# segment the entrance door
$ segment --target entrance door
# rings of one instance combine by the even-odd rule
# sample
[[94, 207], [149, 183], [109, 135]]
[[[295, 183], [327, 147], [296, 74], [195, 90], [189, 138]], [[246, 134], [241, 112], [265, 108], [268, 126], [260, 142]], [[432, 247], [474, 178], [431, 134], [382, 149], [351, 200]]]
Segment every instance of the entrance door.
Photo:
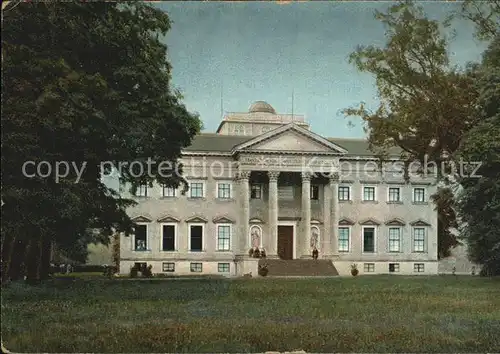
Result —
[[281, 259], [288, 260], [293, 259], [293, 226], [278, 226], [278, 255]]

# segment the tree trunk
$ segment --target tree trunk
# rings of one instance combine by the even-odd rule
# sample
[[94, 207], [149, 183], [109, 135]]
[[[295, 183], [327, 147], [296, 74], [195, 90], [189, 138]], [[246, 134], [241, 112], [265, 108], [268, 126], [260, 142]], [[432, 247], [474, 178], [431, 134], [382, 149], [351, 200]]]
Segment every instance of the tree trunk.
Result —
[[52, 244], [50, 240], [46, 237], [42, 242], [41, 255], [40, 269], [39, 273], [40, 275], [40, 279], [45, 280], [49, 278], [50, 269], [51, 257], [51, 252]]
[[120, 235], [119, 233], [115, 233], [113, 237], [112, 244], [112, 252], [113, 266], [114, 266], [117, 273], [119, 273], [120, 259]]
[[7, 279], [15, 281], [16, 280], [22, 279], [23, 275], [23, 263], [25, 262], [26, 242], [16, 239], [13, 243], [11, 248], [11, 252], [9, 256], [10, 257], [8, 267], [8, 271], [5, 275]]
[[5, 284], [9, 279], [10, 277], [9, 275], [11, 271], [12, 255], [14, 254], [14, 250], [16, 243], [16, 236], [11, 236], [3, 235], [2, 239], [1, 252], [2, 259], [1, 268], [1, 285]]
[[27, 250], [26, 263], [26, 281], [31, 284], [35, 284], [40, 281], [39, 272], [39, 267], [41, 259], [41, 243], [40, 245], [41, 236], [35, 237], [30, 240], [29, 245]]

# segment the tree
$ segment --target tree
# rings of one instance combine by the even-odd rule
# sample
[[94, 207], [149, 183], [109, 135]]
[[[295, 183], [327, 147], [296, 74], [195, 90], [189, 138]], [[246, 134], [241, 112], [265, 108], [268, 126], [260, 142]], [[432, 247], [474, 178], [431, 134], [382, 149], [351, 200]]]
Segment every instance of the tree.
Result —
[[[125, 211], [134, 201], [123, 199], [102, 183], [101, 163], [108, 160], [118, 167], [120, 161], [130, 163], [121, 171], [121, 179], [132, 184], [132, 190], [140, 184], [156, 181], [171, 186], [185, 185], [178, 160], [182, 148], [188, 145], [201, 128], [199, 117], [188, 112], [181, 102], [182, 95], [170, 87], [171, 67], [166, 58], [166, 46], [158, 39], [170, 29], [170, 22], [167, 14], [145, 3], [80, 2], [74, 1], [66, 3], [21, 3], [4, 13], [2, 44], [3, 67], [2, 158], [2, 198], [5, 203], [2, 209], [2, 279], [19, 277], [19, 269], [26, 268], [28, 279], [42, 279], [48, 275], [50, 243], [56, 243], [61, 250], [82, 256], [82, 249], [89, 241], [109, 243], [109, 236], [117, 232], [131, 233], [133, 224]], [[66, 161], [70, 168], [62, 179], [55, 178], [54, 171], [46, 177], [28, 175], [36, 174], [36, 165], [24, 165], [27, 160], [39, 164], [53, 168]], [[157, 162], [164, 161], [169, 164], [151, 164], [147, 158]]]
[[483, 274], [490, 275], [500, 275], [500, 134], [500, 34], [497, 34], [484, 54], [481, 72], [481, 77], [478, 84], [480, 94], [477, 103], [477, 114], [481, 121], [465, 135], [463, 142], [457, 154], [467, 162], [480, 162], [481, 166], [478, 172], [464, 176], [460, 181], [463, 188], [459, 196], [459, 205], [460, 216], [463, 222], [462, 235], [467, 240], [470, 259], [483, 266]]
[[424, 158], [437, 162], [439, 167], [457, 149], [464, 131], [467, 131], [476, 124], [473, 103], [477, 95], [475, 90], [470, 90], [474, 80], [473, 71], [466, 73], [450, 66], [447, 48], [447, 39], [439, 32], [442, 28], [438, 22], [426, 18], [423, 10], [409, 1], [391, 6], [387, 13], [376, 12], [376, 17], [386, 26], [387, 44], [383, 49], [373, 46], [360, 46], [350, 56], [350, 61], [361, 71], [375, 75], [380, 104], [376, 112], [370, 112], [362, 105], [356, 109], [348, 109], [344, 112], [349, 116], [359, 116], [365, 121], [371, 147], [383, 156], [389, 147], [398, 146], [402, 151], [402, 157], [409, 161], [418, 160], [424, 162]]
[[453, 191], [450, 187], [440, 187], [436, 193], [431, 196], [432, 200], [435, 204], [438, 215], [438, 254], [439, 258], [444, 258], [450, 256], [450, 249], [460, 243], [453, 231], [458, 230], [457, 216], [455, 211], [456, 207], [455, 197]]
[[[345, 110], [346, 115], [361, 117], [365, 124], [371, 149], [384, 159], [389, 149], [395, 147], [400, 149], [402, 158], [406, 163], [418, 161], [423, 165], [434, 161], [436, 168], [437, 178], [446, 182], [450, 172], [448, 163], [452, 160], [464, 134], [478, 123], [474, 105], [478, 95], [474, 85], [477, 67], [469, 66], [464, 71], [450, 65], [448, 53], [448, 39], [442, 34], [444, 29], [439, 22], [428, 19], [421, 8], [410, 2], [402, 2], [390, 7], [386, 13], [376, 12], [375, 16], [383, 23], [386, 29], [387, 42], [385, 47], [367, 46], [360, 46], [350, 56], [350, 61], [361, 71], [374, 75], [380, 102], [379, 106], [373, 113], [362, 106]], [[450, 246], [456, 244], [456, 240], [449, 228], [455, 225], [454, 214], [451, 200], [445, 200], [452, 196], [451, 190], [440, 189], [437, 195], [433, 196], [439, 215], [439, 255], [446, 255]], [[427, 173], [432, 171], [420, 170]]]

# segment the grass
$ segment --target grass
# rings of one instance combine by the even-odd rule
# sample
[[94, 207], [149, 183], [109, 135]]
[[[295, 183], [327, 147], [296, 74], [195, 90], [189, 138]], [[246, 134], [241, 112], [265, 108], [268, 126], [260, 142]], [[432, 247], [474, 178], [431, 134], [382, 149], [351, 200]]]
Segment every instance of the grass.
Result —
[[205, 279], [124, 281], [100, 278], [90, 279], [68, 278], [54, 280], [46, 284], [31, 287], [20, 283], [10, 284], [2, 293], [2, 341], [7, 350], [18, 352], [249, 352], [304, 350], [310, 352], [495, 352], [500, 346], [500, 279], [462, 276], [408, 277], [367, 276], [354, 278], [310, 279]]

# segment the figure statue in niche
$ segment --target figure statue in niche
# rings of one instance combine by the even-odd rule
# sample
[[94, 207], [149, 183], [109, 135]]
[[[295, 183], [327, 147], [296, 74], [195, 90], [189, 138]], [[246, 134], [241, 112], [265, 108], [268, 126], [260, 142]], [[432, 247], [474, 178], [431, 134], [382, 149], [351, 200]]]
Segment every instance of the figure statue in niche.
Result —
[[318, 229], [314, 227], [311, 230], [311, 235], [310, 246], [313, 250], [317, 250], [318, 246], [318, 240], [319, 238]]
[[253, 227], [255, 228], [252, 228], [251, 238], [252, 242], [252, 246], [254, 249], [258, 249], [260, 246], [260, 231], [258, 227]]

